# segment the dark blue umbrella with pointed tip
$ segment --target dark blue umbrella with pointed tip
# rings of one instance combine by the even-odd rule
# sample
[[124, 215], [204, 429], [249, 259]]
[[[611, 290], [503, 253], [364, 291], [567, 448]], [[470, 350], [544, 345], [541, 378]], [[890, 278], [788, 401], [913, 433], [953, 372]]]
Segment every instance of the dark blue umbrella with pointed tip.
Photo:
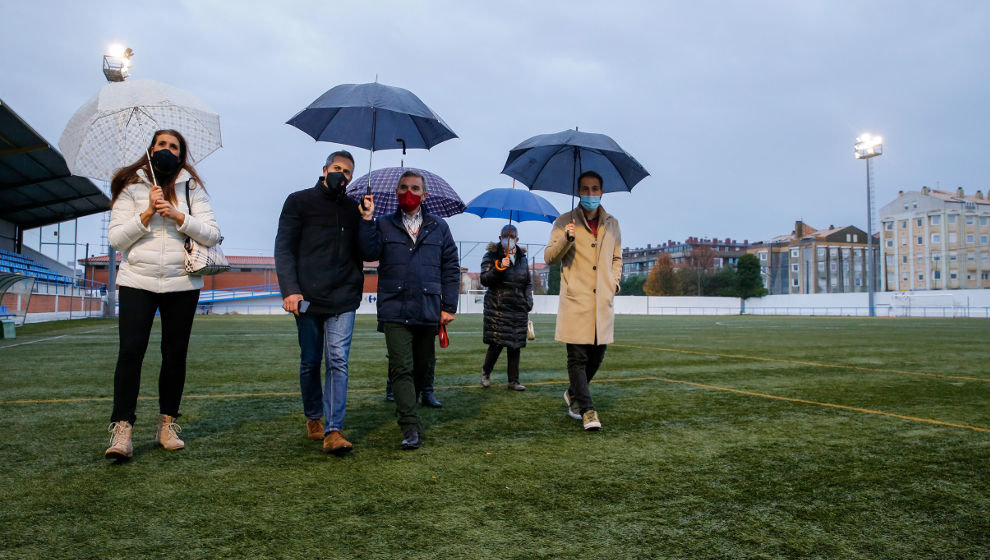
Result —
[[483, 218], [500, 218], [518, 222], [527, 221], [542, 221], [551, 223], [559, 216], [559, 212], [550, 202], [529, 190], [508, 188], [494, 188], [482, 193], [470, 201], [463, 212], [475, 214]]
[[643, 166], [607, 135], [577, 131], [577, 129], [535, 136], [519, 144], [511, 150], [504, 167], [502, 173], [518, 180], [533, 190], [539, 190], [577, 195], [577, 179], [583, 171], [593, 170], [603, 177], [603, 192], [613, 192], [630, 191], [636, 184], [649, 175]]
[[371, 161], [376, 150], [395, 149], [418, 148], [429, 149], [442, 142], [457, 137], [456, 133], [431, 109], [414, 94], [408, 90], [375, 82], [362, 84], [342, 84], [332, 88], [286, 122], [301, 130], [318, 141], [334, 142], [371, 150], [368, 169], [371, 174]]

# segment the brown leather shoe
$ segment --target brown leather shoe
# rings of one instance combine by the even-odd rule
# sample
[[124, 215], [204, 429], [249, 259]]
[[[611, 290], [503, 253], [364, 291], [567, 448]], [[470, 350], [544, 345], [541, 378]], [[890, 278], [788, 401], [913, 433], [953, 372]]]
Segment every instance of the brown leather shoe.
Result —
[[320, 419], [316, 419], [314, 420], [308, 420], [306, 425], [307, 427], [307, 438], [313, 440], [324, 440], [324, 428]]
[[323, 445], [323, 453], [330, 453], [338, 455], [352, 451], [353, 445], [345, 439], [340, 431], [335, 430], [330, 432], [324, 440]]

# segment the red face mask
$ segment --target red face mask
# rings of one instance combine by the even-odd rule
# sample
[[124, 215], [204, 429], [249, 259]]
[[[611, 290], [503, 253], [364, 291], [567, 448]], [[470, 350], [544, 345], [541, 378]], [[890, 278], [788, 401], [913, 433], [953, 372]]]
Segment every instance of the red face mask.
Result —
[[403, 212], [409, 214], [415, 212], [421, 203], [421, 197], [409, 191], [406, 191], [398, 194], [398, 199], [399, 205]]

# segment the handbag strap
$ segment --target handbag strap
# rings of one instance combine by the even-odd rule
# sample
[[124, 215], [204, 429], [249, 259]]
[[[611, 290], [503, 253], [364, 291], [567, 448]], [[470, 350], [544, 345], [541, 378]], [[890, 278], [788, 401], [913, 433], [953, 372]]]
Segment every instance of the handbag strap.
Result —
[[192, 211], [189, 192], [189, 180], [184, 182], [185, 192], [185, 198], [186, 198], [188, 214], [192, 216]]

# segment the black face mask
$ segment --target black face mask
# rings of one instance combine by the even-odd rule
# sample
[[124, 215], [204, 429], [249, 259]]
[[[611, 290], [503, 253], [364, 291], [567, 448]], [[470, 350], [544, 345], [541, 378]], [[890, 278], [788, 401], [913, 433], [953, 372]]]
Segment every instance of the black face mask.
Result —
[[332, 193], [343, 193], [345, 188], [348, 183], [347, 177], [343, 173], [337, 172], [328, 172], [323, 180], [325, 185]]
[[151, 164], [154, 171], [163, 176], [172, 176], [181, 168], [179, 158], [166, 148], [153, 153], [151, 160]]

